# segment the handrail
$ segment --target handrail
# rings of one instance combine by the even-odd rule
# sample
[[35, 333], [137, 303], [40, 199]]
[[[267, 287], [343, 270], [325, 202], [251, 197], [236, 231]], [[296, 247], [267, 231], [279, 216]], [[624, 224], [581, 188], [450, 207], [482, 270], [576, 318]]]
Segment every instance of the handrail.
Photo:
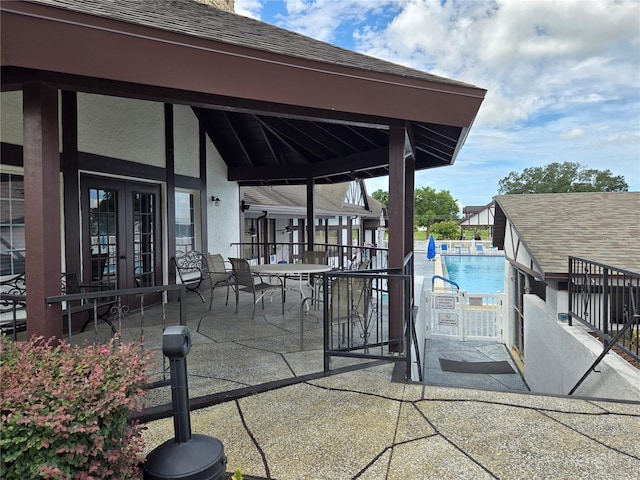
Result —
[[[579, 383], [591, 372], [613, 346], [621, 350], [636, 360], [640, 360], [640, 347], [638, 339], [638, 331], [640, 331], [640, 312], [638, 308], [640, 301], [640, 272], [626, 269], [578, 257], [569, 256], [568, 275], [568, 325], [572, 327], [575, 320], [586, 326], [603, 342], [603, 352], [585, 374]], [[580, 385], [578, 383], [572, 392]]]
[[640, 319], [640, 315], [633, 315], [616, 334], [611, 341], [606, 344], [603, 351], [587, 370], [580, 379], [569, 392], [568, 395], [572, 395], [590, 374], [592, 372], [597, 372], [596, 367], [619, 341], [632, 327], [634, 323], [638, 323]]
[[[154, 286], [123, 289], [103, 290], [94, 292], [67, 294], [49, 296], [45, 297], [45, 302], [48, 307], [58, 303], [80, 301], [92, 304], [94, 311], [94, 342], [98, 343], [97, 330], [97, 311], [99, 300], [107, 295], [114, 300], [114, 306], [110, 308], [111, 313], [115, 314], [118, 325], [121, 325], [124, 315], [129, 312], [129, 306], [122, 303], [123, 297], [131, 296], [140, 297], [141, 333], [142, 338], [144, 335], [144, 295], [160, 293], [163, 295], [162, 305], [163, 309], [162, 316], [164, 322], [166, 314], [165, 310], [166, 298], [167, 293], [173, 291], [179, 291], [179, 320], [181, 325], [186, 325], [186, 303], [184, 300], [186, 296], [186, 284], [171, 284]], [[67, 316], [68, 338], [70, 344], [72, 340], [72, 312], [70, 311]], [[112, 323], [108, 322], [112, 326], [113, 327]]]
[[[302, 260], [303, 254], [307, 246], [304, 242], [259, 242], [233, 242], [229, 245], [236, 248], [238, 257], [256, 261], [260, 264], [270, 262], [270, 256], [275, 254], [275, 262], [282, 261], [292, 263]], [[387, 267], [388, 248], [377, 247], [365, 245], [333, 244], [329, 243], [314, 243], [314, 250], [328, 252], [330, 264], [335, 268], [344, 269], [350, 268], [353, 264], [357, 265], [362, 261], [374, 257], [378, 257], [378, 265], [383, 268]]]
[[459, 285], [455, 282], [445, 277], [438, 275], [434, 275], [432, 278], [432, 290], [436, 279], [438, 279], [451, 284], [456, 287], [459, 292], [460, 288]]

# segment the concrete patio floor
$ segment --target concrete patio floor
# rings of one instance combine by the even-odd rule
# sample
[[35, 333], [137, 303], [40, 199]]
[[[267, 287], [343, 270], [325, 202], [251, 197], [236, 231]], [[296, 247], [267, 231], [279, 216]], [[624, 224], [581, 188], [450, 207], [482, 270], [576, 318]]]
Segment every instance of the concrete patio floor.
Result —
[[[194, 295], [188, 297], [187, 316], [193, 343], [187, 362], [191, 403], [191, 432], [217, 438], [224, 444], [228, 473], [240, 468], [246, 478], [346, 479], [547, 478], [640, 478], [640, 404], [538, 395], [523, 392], [523, 385], [492, 379], [489, 386], [473, 377], [478, 383], [454, 387], [398, 382], [393, 364], [345, 359], [332, 360], [332, 368], [340, 373], [322, 376], [322, 325], [311, 316], [305, 321], [304, 350], [299, 351], [299, 297], [288, 294], [285, 315], [280, 314], [279, 298], [266, 303], [264, 312], [258, 304], [254, 320], [251, 316], [250, 296], [241, 295], [240, 314], [234, 314], [234, 299], [224, 306], [224, 289], [216, 289], [213, 312]], [[174, 436], [172, 418], [164, 418], [145, 423], [146, 453]], [[150, 310], [145, 321], [145, 343], [148, 349], [161, 350], [161, 329], [157, 310]], [[149, 391], [147, 405], [156, 407], [172, 403], [169, 386]], [[454, 356], [453, 347], [441, 345], [433, 354]], [[161, 377], [162, 354], [156, 355], [155, 381]], [[123, 329], [124, 339], [138, 338], [139, 329]], [[495, 359], [495, 346], [480, 345], [481, 351]], [[177, 304], [167, 305], [167, 318], [176, 318]], [[247, 394], [245, 389], [266, 384], [271, 385], [263, 391]], [[431, 375], [433, 384], [445, 380]]]

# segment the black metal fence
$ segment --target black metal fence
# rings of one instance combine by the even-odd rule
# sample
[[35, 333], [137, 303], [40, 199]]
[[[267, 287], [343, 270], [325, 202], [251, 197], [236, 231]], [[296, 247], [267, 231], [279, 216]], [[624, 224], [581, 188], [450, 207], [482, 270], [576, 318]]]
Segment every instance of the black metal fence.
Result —
[[[326, 251], [329, 265], [335, 269], [346, 270], [359, 268], [364, 262], [368, 262], [367, 269], [385, 269], [388, 265], [388, 249], [376, 247], [314, 243], [314, 251]], [[243, 243], [232, 243], [231, 246], [237, 249], [237, 257], [253, 260], [258, 264], [287, 263], [294, 263], [301, 262], [307, 246], [305, 243], [255, 242], [247, 242]]]
[[[412, 352], [418, 353], [415, 335], [413, 297], [412, 252], [404, 260], [402, 268], [390, 269], [334, 271], [323, 274], [324, 362], [324, 371], [330, 371], [330, 357], [345, 357], [375, 359], [406, 362], [406, 377], [411, 379]], [[394, 314], [390, 307], [389, 296], [390, 290], [392, 295], [396, 292], [401, 294], [402, 325], [393, 334], [390, 320]]]
[[[170, 292], [178, 292], [179, 318], [179, 325], [186, 325], [186, 289], [184, 284], [101, 291], [86, 293], [66, 294], [46, 297], [45, 302], [49, 305], [61, 303], [66, 314], [68, 342], [72, 343], [74, 334], [78, 334], [77, 330], [74, 330], [74, 306], [82, 306], [87, 308], [78, 309], [76, 315], [82, 315], [83, 319], [89, 313], [91, 320], [86, 326], [91, 326], [94, 344], [104, 341], [105, 330], [104, 324], [109, 325], [106, 334], [110, 337], [112, 333], [121, 331], [125, 320], [130, 326], [133, 321], [139, 324], [140, 332], [139, 340], [143, 343], [146, 318], [145, 297], [153, 296], [154, 300], [149, 303], [154, 305], [154, 311], [157, 307], [157, 296], [161, 296], [161, 308], [160, 321], [164, 327], [167, 322], [167, 316], [166, 309]], [[135, 319], [129, 305], [130, 299], [135, 299]]]
[[640, 273], [626, 270], [608, 265], [576, 257], [569, 257], [569, 324], [576, 320], [589, 327], [602, 340], [605, 350], [602, 356], [614, 346], [640, 362]]

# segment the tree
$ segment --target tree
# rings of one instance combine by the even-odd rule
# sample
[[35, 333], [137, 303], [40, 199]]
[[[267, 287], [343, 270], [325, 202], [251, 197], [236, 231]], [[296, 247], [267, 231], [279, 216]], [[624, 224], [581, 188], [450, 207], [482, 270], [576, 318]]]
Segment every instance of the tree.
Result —
[[438, 192], [432, 187], [423, 187], [416, 189], [414, 202], [415, 208], [415, 225], [429, 228], [434, 223], [440, 221], [458, 219], [459, 206], [448, 190], [442, 190]]
[[[414, 204], [415, 226], [427, 227], [427, 229], [435, 222], [447, 220], [458, 220], [459, 208], [457, 202], [451, 195], [449, 191], [445, 190], [438, 192], [434, 189], [430, 187], [423, 187], [415, 190], [414, 197]], [[387, 206], [388, 204], [388, 192], [378, 189], [370, 196]]]
[[433, 235], [436, 240], [449, 239], [458, 239], [460, 234], [460, 226], [458, 221], [452, 220], [445, 221], [439, 222], [433, 224], [428, 232]]
[[386, 207], [388, 206], [388, 192], [381, 190], [383, 189], [379, 189], [374, 192], [371, 195], [374, 199], [378, 201]]
[[613, 192], [628, 191], [628, 186], [623, 176], [614, 176], [610, 170], [604, 170], [588, 169], [584, 166], [576, 162], [569, 162], [559, 163], [555, 162], [542, 167], [535, 167], [525, 168], [521, 174], [514, 171], [499, 181], [499, 194], [524, 194], [547, 193], [590, 192], [600, 191], [605, 192]]

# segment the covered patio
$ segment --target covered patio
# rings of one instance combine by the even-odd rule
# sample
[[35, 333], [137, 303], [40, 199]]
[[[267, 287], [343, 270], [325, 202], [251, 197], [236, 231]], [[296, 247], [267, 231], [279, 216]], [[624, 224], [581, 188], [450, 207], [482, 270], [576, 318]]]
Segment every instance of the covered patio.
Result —
[[[248, 185], [302, 184], [307, 186], [307, 250], [314, 250], [314, 184], [390, 175], [389, 267], [400, 267], [406, 254], [412, 250], [414, 171], [454, 163], [485, 95], [484, 89], [352, 52], [190, 0], [163, 2], [33, 0], [2, 3], [2, 91], [14, 108], [2, 108], [16, 117], [5, 123], [16, 128], [2, 139], [2, 162], [24, 178], [24, 251], [17, 251], [26, 262], [28, 333], [49, 336], [63, 336], [60, 307], [45, 305], [44, 297], [59, 294], [61, 271], [82, 273], [82, 281], [89, 284], [94, 252], [104, 237], [110, 284], [118, 288], [175, 283], [171, 258], [176, 254], [176, 197], [188, 189], [192, 199], [193, 248], [228, 255], [229, 243], [241, 241], [244, 231], [239, 189]], [[118, 223], [144, 214], [148, 226], [122, 223], [104, 235], [89, 230], [94, 220], [90, 194], [101, 195], [102, 203], [131, 188], [140, 200], [119, 199]], [[396, 318], [403, 318], [404, 300], [400, 291], [389, 292]], [[133, 244], [140, 227], [146, 242]], [[403, 325], [393, 320], [391, 328], [399, 335]], [[226, 208], [216, 210], [212, 198], [218, 198]], [[130, 231], [129, 238], [115, 238]]]

